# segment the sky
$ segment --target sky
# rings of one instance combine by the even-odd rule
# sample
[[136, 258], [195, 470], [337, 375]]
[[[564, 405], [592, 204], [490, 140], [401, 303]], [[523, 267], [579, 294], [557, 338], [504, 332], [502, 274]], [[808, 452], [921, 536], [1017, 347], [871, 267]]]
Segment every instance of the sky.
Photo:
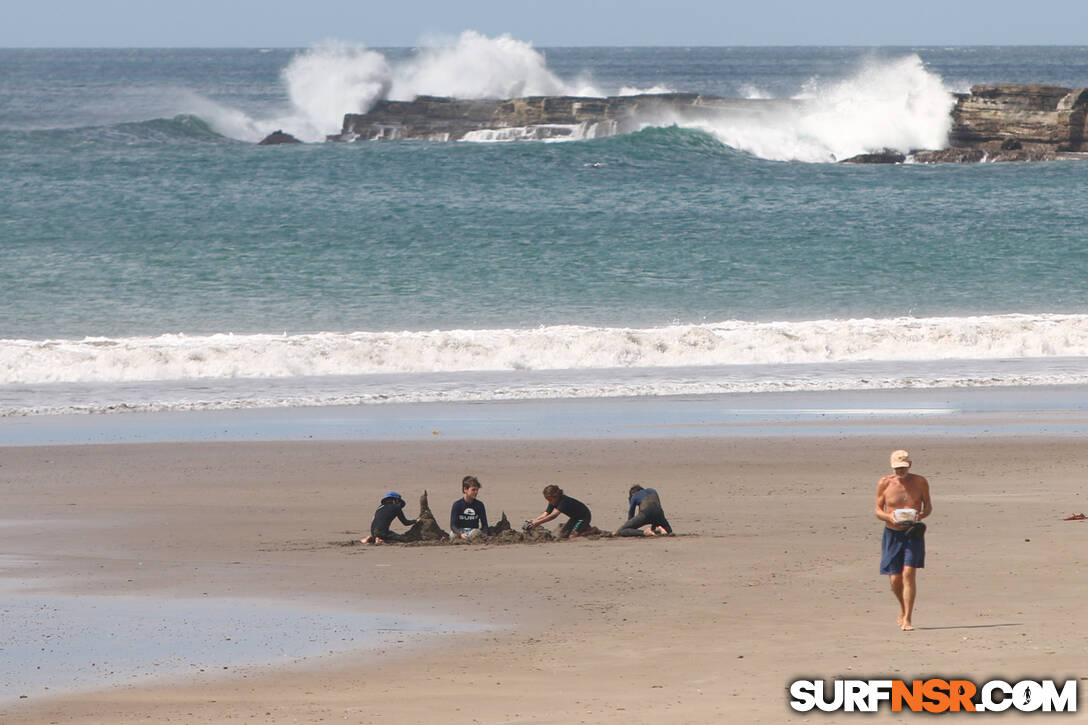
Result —
[[159, 0], [0, 0], [0, 47], [309, 47], [332, 39], [375, 48], [429, 45], [471, 29], [489, 36], [507, 34], [538, 47], [579, 46], [912, 45], [1088, 45], [1088, 0], [1037, 0], [1031, 4], [1002, 0], [699, 0], [183, 0], [174, 3]]

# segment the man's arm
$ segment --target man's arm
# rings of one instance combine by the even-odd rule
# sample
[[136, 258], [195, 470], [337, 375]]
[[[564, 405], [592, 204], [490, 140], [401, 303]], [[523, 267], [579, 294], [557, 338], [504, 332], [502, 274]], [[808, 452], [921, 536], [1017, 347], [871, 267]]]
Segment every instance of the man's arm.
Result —
[[895, 525], [894, 517], [885, 510], [885, 493], [890, 481], [883, 477], [878, 483], [874, 512], [877, 518], [889, 524]]
[[922, 477], [921, 484], [921, 494], [922, 510], [918, 516], [918, 520], [924, 519], [932, 514], [933, 508], [930, 496], [930, 490], [928, 482], [924, 477]]

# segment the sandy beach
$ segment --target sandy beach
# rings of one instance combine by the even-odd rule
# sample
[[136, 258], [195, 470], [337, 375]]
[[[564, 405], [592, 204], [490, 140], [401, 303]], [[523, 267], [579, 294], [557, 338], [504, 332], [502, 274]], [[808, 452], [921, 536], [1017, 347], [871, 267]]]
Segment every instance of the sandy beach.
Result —
[[[11, 642], [19, 597], [118, 598], [127, 601], [247, 601], [316, 610], [387, 614], [450, 623], [439, 633], [388, 638], [379, 644], [272, 665], [224, 666], [209, 649], [183, 673], [72, 692], [37, 689], [0, 700], [0, 721], [21, 723], [252, 722], [540, 723], [779, 722], [801, 718], [788, 708], [788, 685], [797, 678], [1088, 679], [1083, 615], [1088, 586], [1083, 577], [1088, 522], [1062, 519], [1088, 509], [1082, 482], [1088, 451], [1078, 438], [917, 435], [906, 439], [859, 432], [850, 436], [696, 437], [673, 439], [502, 440], [369, 442], [169, 443], [4, 448], [0, 456], [0, 489], [6, 506], [0, 528], [0, 587], [8, 612], [3, 645]], [[589, 505], [600, 527], [616, 528], [626, 516], [626, 489], [635, 482], [656, 487], [679, 536], [659, 539], [601, 539], [520, 545], [350, 546], [365, 533], [381, 494], [392, 488], [406, 495], [410, 517], [424, 488], [441, 522], [468, 472], [478, 476], [491, 518], [505, 512], [515, 524], [543, 510], [542, 486], [554, 482]], [[909, 448], [917, 471], [930, 479], [934, 508], [912, 633], [898, 631], [894, 599], [877, 571], [881, 525], [872, 514], [876, 480], [886, 472], [888, 451]], [[877, 719], [916, 719], [884, 711]]]

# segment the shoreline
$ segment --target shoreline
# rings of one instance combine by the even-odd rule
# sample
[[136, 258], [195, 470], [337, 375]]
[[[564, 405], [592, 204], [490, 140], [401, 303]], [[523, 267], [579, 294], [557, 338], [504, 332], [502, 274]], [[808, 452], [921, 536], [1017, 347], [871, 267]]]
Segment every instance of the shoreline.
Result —
[[6, 657], [0, 664], [0, 710], [23, 699], [79, 697], [102, 690], [177, 682], [209, 672], [228, 677], [318, 665], [321, 661], [404, 647], [432, 646], [454, 634], [454, 627], [473, 629], [451, 617], [442, 619], [358, 611], [341, 603], [339, 607], [321, 606], [319, 602], [291, 603], [264, 597], [176, 597], [148, 594], [130, 595], [34, 594], [27, 580], [9, 579], [0, 600], [8, 632], [3, 647]]
[[[792, 720], [785, 693], [790, 680], [802, 677], [891, 677], [907, 679], [953, 673], [974, 680], [1088, 676], [1082, 667], [1086, 636], [1069, 626], [1079, 618], [1088, 584], [1067, 574], [1082, 564], [1088, 527], [1062, 517], [1088, 508], [1081, 484], [1088, 453], [1079, 438], [925, 434], [903, 438], [868, 428], [849, 435], [499, 440], [216, 442], [5, 447], [0, 484], [9, 518], [30, 525], [0, 527], [0, 547], [31, 566], [4, 570], [4, 578], [30, 578], [41, 595], [267, 598], [314, 610], [333, 600], [356, 612], [383, 608], [404, 617], [454, 615], [477, 626], [499, 621], [509, 626], [421, 646], [353, 653], [286, 668], [251, 668], [241, 677], [199, 676], [0, 705], [0, 715], [26, 723], [163, 721], [214, 722], [250, 716], [269, 721], [527, 722], [713, 721], [732, 714], [752, 723]], [[592, 507], [595, 524], [611, 529], [625, 517], [625, 491], [633, 480], [655, 485], [679, 537], [659, 539], [600, 539], [527, 545], [343, 546], [363, 532], [382, 492], [394, 487], [406, 496], [411, 517], [424, 487], [440, 517], [468, 472], [479, 476], [492, 519], [505, 512], [514, 523], [543, 509], [540, 487], [554, 482]], [[880, 527], [871, 513], [875, 484], [897, 446], [910, 449], [918, 472], [930, 478], [935, 508], [912, 634], [897, 631], [894, 601], [877, 569]]]
[[9, 446], [86, 444], [241, 441], [462, 440], [527, 440], [569, 438], [677, 438], [711, 436], [855, 435], [870, 432], [891, 435], [1088, 435], [1088, 385], [771, 392], [677, 396], [422, 403], [159, 412], [132, 412], [0, 417], [0, 439]]

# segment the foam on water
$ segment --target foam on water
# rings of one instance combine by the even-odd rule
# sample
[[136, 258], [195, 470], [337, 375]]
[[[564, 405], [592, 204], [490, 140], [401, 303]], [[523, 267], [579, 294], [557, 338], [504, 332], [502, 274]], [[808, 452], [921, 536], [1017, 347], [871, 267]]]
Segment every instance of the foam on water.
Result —
[[230, 378], [280, 378], [306, 376], [520, 370], [559, 370], [769, 364], [837, 363], [867, 361], [1031, 358], [1088, 355], [1088, 315], [1014, 314], [972, 317], [821, 320], [798, 322], [760, 322], [738, 321], [638, 329], [565, 325], [523, 329], [447, 330], [391, 332], [325, 332], [295, 335], [163, 335], [154, 337], [88, 338], [80, 340], [0, 340], [0, 384], [33, 384], [67, 382], [117, 382]]
[[96, 412], [242, 409], [428, 402], [521, 400], [884, 389], [1088, 384], [1088, 315], [1003, 315], [965, 318], [909, 318], [757, 323], [737, 321], [640, 329], [563, 326], [516, 329], [333, 333], [294, 335], [228, 335], [0, 341], [0, 417]]
[[611, 122], [587, 123], [578, 124], [543, 124], [530, 126], [495, 129], [482, 129], [468, 132], [460, 141], [467, 143], [491, 143], [521, 141], [533, 141], [552, 142], [582, 140], [615, 135], [615, 124]]

